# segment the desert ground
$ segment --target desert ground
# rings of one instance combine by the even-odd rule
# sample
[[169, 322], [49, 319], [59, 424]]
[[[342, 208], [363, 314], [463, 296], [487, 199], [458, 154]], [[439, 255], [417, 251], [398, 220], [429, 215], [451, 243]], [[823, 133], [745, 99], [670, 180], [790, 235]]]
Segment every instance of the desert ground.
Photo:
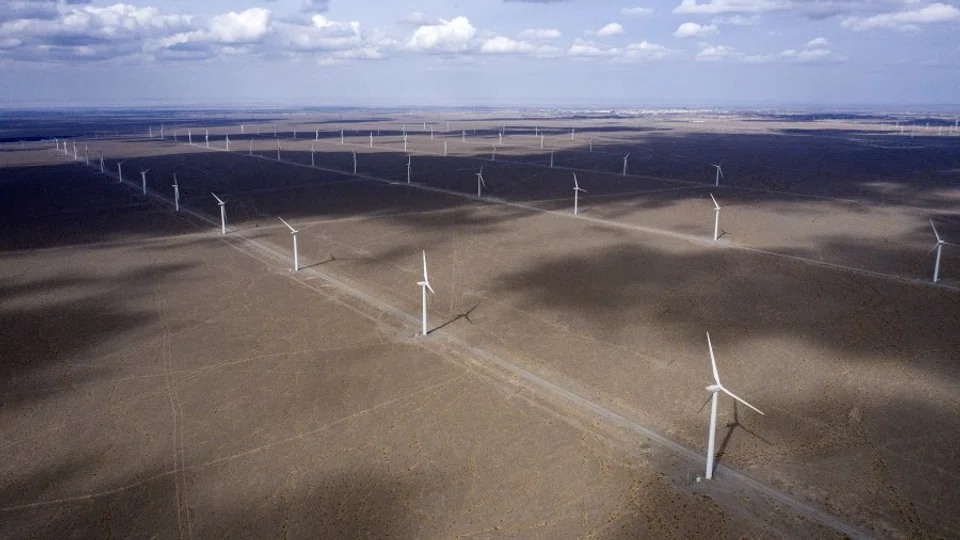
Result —
[[[51, 124], [15, 126], [35, 138], [0, 146], [0, 302], [2, 368], [0, 537], [25, 537], [615, 537], [934, 538], [960, 535], [956, 434], [960, 431], [960, 248], [944, 246], [935, 284], [932, 220], [946, 242], [960, 242], [960, 133], [915, 122], [904, 132], [883, 120], [734, 117], [609, 119], [523, 118], [491, 114], [435, 116], [352, 113], [256, 119], [176, 117], [160, 129], [125, 121], [118, 130], [71, 119], [79, 159], [53, 150]], [[715, 478], [703, 481], [712, 373], [705, 332], [710, 332], [723, 383], [766, 414], [720, 399]], [[429, 334], [419, 336], [422, 252], [430, 273]], [[291, 234], [278, 216], [298, 228], [299, 272], [293, 272]], [[211, 191], [226, 202], [227, 235], [220, 235], [220, 211]], [[581, 188], [578, 215], [573, 215], [573, 174]], [[721, 207], [716, 242], [712, 194]], [[172, 209], [174, 174], [182, 211]], [[477, 198], [477, 172], [486, 184]]]

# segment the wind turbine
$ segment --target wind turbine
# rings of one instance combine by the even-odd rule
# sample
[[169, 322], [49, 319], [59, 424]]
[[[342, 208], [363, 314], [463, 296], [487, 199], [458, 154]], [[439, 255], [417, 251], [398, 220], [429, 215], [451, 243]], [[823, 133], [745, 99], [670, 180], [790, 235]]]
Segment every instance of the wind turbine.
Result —
[[224, 235], [226, 234], [226, 227], [225, 206], [225, 202], [218, 197], [213, 193], [211, 193], [217, 201], [220, 208], [221, 218], [221, 234]]
[[573, 210], [574, 215], [578, 215], [578, 204], [579, 192], [587, 193], [587, 191], [579, 187], [577, 179], [575, 172], [573, 175], [574, 183], [574, 212]]
[[444, 144], [444, 148], [443, 155], [446, 156], [447, 156], [448, 152], [448, 149], [447, 142], [445, 139]]
[[465, 130], [462, 130], [461, 136], [462, 138], [462, 142], [465, 143]]
[[126, 161], [125, 160], [117, 163], [118, 171], [119, 183], [123, 184], [122, 183], [123, 181], [122, 174], [122, 163]]
[[311, 144], [311, 167], [315, 167], [315, 142]]
[[352, 152], [353, 164], [353, 174], [356, 175], [357, 173], [357, 155], [355, 151]]
[[550, 155], [550, 168], [553, 168], [554, 166], [554, 150], [551, 150]]
[[162, 124], [160, 128], [160, 137], [161, 139], [165, 138], [164, 134], [165, 128], [166, 127]]
[[372, 148], [373, 148], [374, 143], [373, 132], [371, 131], [369, 135], [369, 147]]
[[715, 182], [715, 186], [719, 188], [719, 182], [721, 178], [724, 178], [722, 171], [721, 164], [722, 166], [722, 161], [720, 164], [716, 164], [710, 165], [716, 169]]
[[176, 173], [174, 173], [174, 183], [172, 186], [174, 189], [174, 193], [175, 211], [179, 212], [179, 189], [177, 177]]
[[105, 173], [105, 166], [104, 161], [103, 152], [101, 149], [100, 154], [99, 162], [100, 166], [100, 173], [103, 174]]
[[476, 172], [477, 180], [477, 196], [478, 198], [482, 196], [482, 188], [485, 184], [482, 174], [483, 170], [482, 166], [480, 170], [477, 174]]
[[85, 165], [89, 167], [89, 151], [88, 144], [85, 143], [84, 148], [85, 161]]
[[944, 245], [949, 245], [955, 247], [960, 247], [955, 244], [945, 242], [939, 235], [932, 220], [930, 220], [930, 223], [936, 238], [937, 242], [931, 252], [936, 249], [936, 258], [933, 278], [933, 282], [936, 283], [939, 281], [939, 272], [942, 249]]
[[276, 139], [277, 147], [277, 162], [281, 161], [281, 144], [279, 140], [280, 139]]
[[174, 137], [175, 142], [178, 142], [178, 131], [176, 130], [174, 130], [173, 139]]
[[318, 127], [315, 131], [315, 141], [319, 141], [319, 129]]
[[288, 223], [282, 218], [278, 218], [290, 229], [293, 240], [293, 248], [294, 268], [294, 272], [299, 272], [298, 254], [297, 239], [297, 235], [299, 231], [295, 229]]
[[412, 159], [410, 154], [408, 154], [408, 159], [406, 168], [407, 178], [407, 183], [410, 184], [411, 182], [411, 159]]
[[629, 151], [624, 157], [623, 160], [622, 176], [626, 176], [627, 174], [628, 163], [628, 159], [630, 155]]
[[589, 152], [593, 152], [593, 138], [590, 138], [589, 141]]
[[435, 294], [435, 293], [430, 284], [428, 278], [425, 251], [423, 251], [423, 280], [416, 283], [422, 288], [422, 335], [427, 336], [427, 293], [428, 289], [431, 294]]
[[245, 128], [244, 124], [241, 124], [240, 126], [241, 130], [241, 134], [244, 134], [245, 132]]
[[150, 170], [148, 169], [144, 170], [141, 170], [140, 175], [141, 173], [142, 185], [142, 194], [145, 195], [147, 194], [146, 185], [146, 173]]
[[205, 147], [208, 148], [209, 148], [209, 130], [207, 129], [205, 129]]
[[715, 384], [705, 387], [711, 395], [711, 413], [705, 476], [707, 480], [711, 479], [713, 472], [714, 452], [716, 433], [717, 407], [719, 392], [724, 392], [734, 399], [763, 415], [764, 413], [744, 400], [737, 396], [731, 392], [721, 384], [709, 334], [707, 331], [707, 338]]
[[709, 194], [715, 206], [715, 224], [714, 237], [714, 241], [717, 241], [719, 237], [719, 215], [721, 208], [712, 194]]
[[503, 133], [501, 130], [498, 134], [499, 140], [499, 144], [502, 145], [503, 137]]
[[496, 159], [496, 145], [492, 145], [492, 148], [491, 161], [495, 161]]
[[192, 141], [192, 130], [188, 128], [188, 144], [193, 144]]
[[149, 126], [148, 129], [148, 136], [151, 138], [153, 138], [152, 126]]
[[226, 134], [225, 139], [226, 151], [230, 151], [230, 143], [229, 134]]
[[407, 150], [408, 140], [407, 134], [405, 133], [403, 134], [404, 152], [408, 151]]
[[574, 140], [575, 138], [575, 128], [571, 128], [571, 140]]
[[76, 143], [74, 140], [72, 144], [73, 148], [73, 156], [75, 161], [79, 160], [78, 159], [78, 156]]
[[340, 131], [341, 145], [345, 144], [344, 137], [344, 132], [342, 128]]

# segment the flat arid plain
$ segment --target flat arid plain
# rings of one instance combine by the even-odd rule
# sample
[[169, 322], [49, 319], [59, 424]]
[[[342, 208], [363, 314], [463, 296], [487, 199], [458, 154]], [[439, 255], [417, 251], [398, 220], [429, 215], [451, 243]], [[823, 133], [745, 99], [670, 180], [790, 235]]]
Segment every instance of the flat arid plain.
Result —
[[[516, 537], [521, 538], [935, 538], [960, 536], [960, 449], [960, 248], [944, 244], [934, 284], [936, 230], [946, 243], [960, 243], [960, 136], [952, 120], [894, 121], [867, 116], [649, 115], [637, 118], [535, 118], [496, 113], [421, 115], [356, 111], [251, 117], [185, 114], [113, 121], [91, 116], [6, 124], [0, 157], [0, 538]], [[764, 412], [763, 416], [720, 394], [714, 479], [704, 480], [712, 371], [706, 333], [710, 333], [723, 385]], [[422, 252], [430, 269], [429, 334], [420, 336]], [[280, 217], [298, 229], [299, 272], [293, 272], [292, 236]], [[214, 193], [225, 202], [226, 235]], [[574, 174], [581, 191], [574, 215]], [[713, 195], [720, 207], [716, 241]], [[175, 175], [181, 211], [173, 209]]]

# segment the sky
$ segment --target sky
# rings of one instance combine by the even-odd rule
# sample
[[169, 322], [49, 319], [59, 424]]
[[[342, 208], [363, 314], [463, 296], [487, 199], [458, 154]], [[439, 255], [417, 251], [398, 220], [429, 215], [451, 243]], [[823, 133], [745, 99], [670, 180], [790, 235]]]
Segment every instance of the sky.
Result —
[[121, 3], [92, 0], [0, 0], [0, 107], [200, 106], [445, 106], [599, 107], [728, 106], [895, 106], [954, 105], [960, 103], [960, 9], [956, 2], [919, 0], [343, 0], [131, 0]]

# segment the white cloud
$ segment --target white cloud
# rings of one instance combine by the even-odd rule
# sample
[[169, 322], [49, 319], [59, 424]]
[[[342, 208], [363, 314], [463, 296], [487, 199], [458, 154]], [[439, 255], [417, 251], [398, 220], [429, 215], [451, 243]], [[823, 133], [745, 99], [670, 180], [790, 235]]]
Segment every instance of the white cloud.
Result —
[[846, 57], [839, 55], [828, 49], [822, 48], [805, 48], [801, 50], [789, 49], [782, 52], [781, 55], [784, 59], [796, 62], [804, 63], [823, 62], [841, 62], [846, 60]]
[[595, 35], [599, 37], [609, 37], [615, 35], [622, 34], [624, 31], [623, 27], [618, 23], [610, 23], [595, 32]]
[[550, 29], [533, 28], [529, 29], [526, 29], [520, 32], [518, 36], [520, 39], [529, 40], [540, 40], [544, 41], [557, 39], [561, 36], [561, 32], [557, 29], [554, 28]]
[[466, 17], [461, 16], [448, 21], [441, 19], [437, 25], [425, 25], [418, 28], [407, 42], [407, 47], [412, 50], [427, 51], [436, 51], [459, 52], [467, 49], [477, 34], [477, 30]]
[[717, 26], [713, 25], [702, 25], [691, 22], [687, 22], [680, 25], [677, 30], [672, 34], [676, 37], [681, 38], [702, 37], [712, 35], [717, 33]]
[[960, 20], [960, 10], [951, 5], [940, 3], [934, 3], [919, 9], [880, 14], [865, 18], [859, 17], [849, 17], [841, 22], [841, 26], [858, 31], [877, 29], [890, 29], [904, 31], [918, 30], [919, 25]]
[[503, 36], [499, 36], [486, 40], [481, 47], [480, 51], [484, 53], [512, 53], [531, 52], [535, 50], [535, 46], [527, 42], [514, 40]]
[[623, 61], [652, 62], [662, 60], [666, 58], [670, 51], [664, 46], [643, 41], [639, 43], [630, 44], [625, 48], [622, 57], [617, 60]]
[[791, 0], [711, 0], [703, 4], [698, 3], [697, 0], [682, 0], [680, 5], [672, 11], [676, 14], [701, 15], [716, 15], [732, 13], [761, 13], [787, 9], [791, 7]]
[[277, 25], [276, 29], [280, 43], [286, 48], [303, 51], [339, 50], [363, 47], [363, 39], [358, 22], [342, 22], [332, 21], [321, 15], [317, 14], [312, 16], [308, 25], [302, 25], [281, 23]]
[[212, 19], [209, 30], [203, 36], [208, 36], [217, 42], [233, 44], [240, 43], [250, 43], [260, 41], [269, 31], [271, 20], [271, 11], [261, 8], [251, 8], [239, 13], [231, 12], [216, 16]]
[[805, 47], [829, 47], [829, 41], [825, 38], [821, 37], [817, 37], [806, 44]]
[[637, 17], [646, 16], [651, 14], [655, 11], [651, 8], [643, 7], [626, 7], [621, 9], [621, 14], [631, 16], [635, 16]]
[[717, 61], [734, 58], [742, 57], [743, 55], [731, 47], [723, 46], [722, 45], [714, 46], [704, 44], [695, 59], [699, 61]]
[[422, 12], [411, 12], [401, 21], [402, 23], [417, 26], [429, 25], [436, 24], [437, 21], [428, 17]]
[[578, 57], [591, 57], [614, 56], [620, 53], [619, 49], [615, 48], [603, 48], [593, 43], [577, 38], [567, 51], [567, 55]]

